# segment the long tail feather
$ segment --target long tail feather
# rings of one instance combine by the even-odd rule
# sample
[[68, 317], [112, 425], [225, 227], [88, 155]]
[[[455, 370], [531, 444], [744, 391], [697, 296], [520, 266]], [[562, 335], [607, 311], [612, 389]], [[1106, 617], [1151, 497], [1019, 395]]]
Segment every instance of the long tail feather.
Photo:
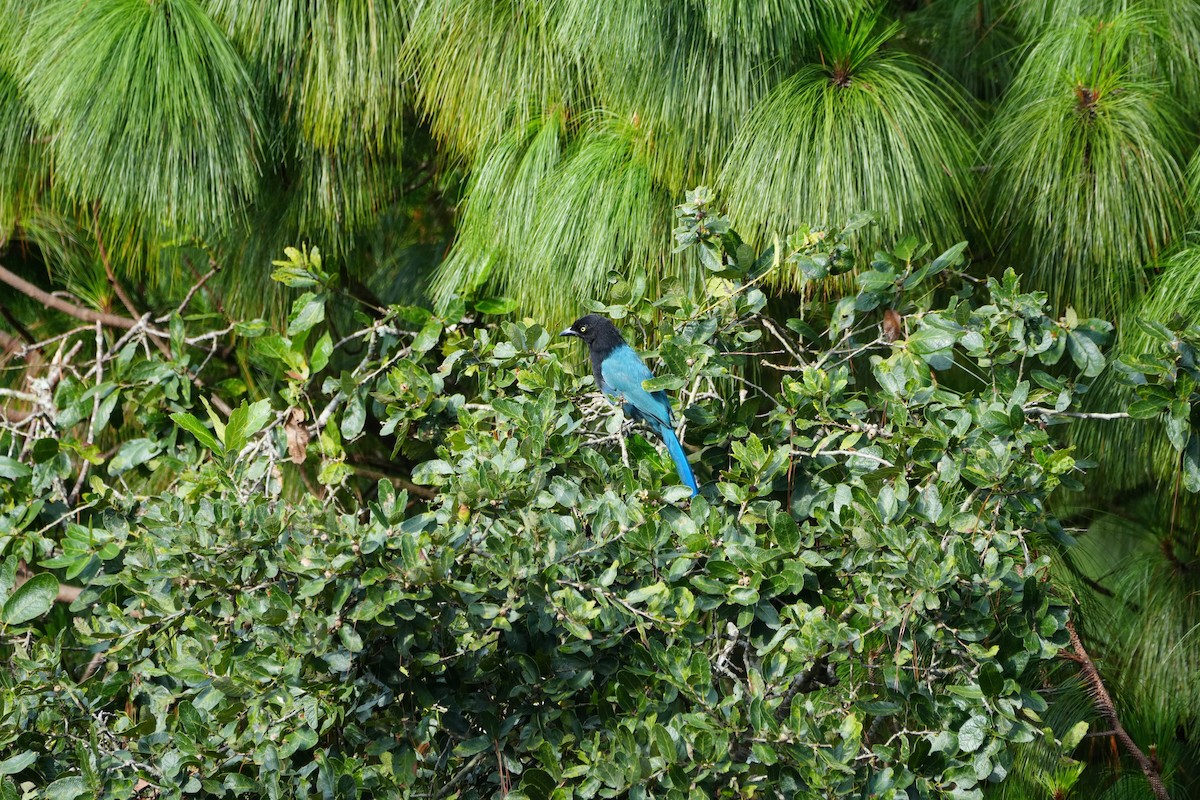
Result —
[[679, 478], [683, 483], [691, 488], [693, 496], [698, 494], [698, 486], [684, 450], [673, 429], [668, 425], [660, 425], [658, 431], [666, 446], [669, 454], [676, 467]]

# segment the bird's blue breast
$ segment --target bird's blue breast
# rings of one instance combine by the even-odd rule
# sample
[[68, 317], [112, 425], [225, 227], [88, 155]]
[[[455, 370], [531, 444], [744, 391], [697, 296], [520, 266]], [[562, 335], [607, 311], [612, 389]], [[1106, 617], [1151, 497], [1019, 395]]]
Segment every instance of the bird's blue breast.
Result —
[[669, 400], [664, 391], [647, 392], [642, 383], [654, 377], [636, 353], [625, 344], [613, 349], [600, 362], [597, 378], [600, 389], [607, 394], [619, 397], [626, 405], [626, 412], [632, 416], [662, 425], [670, 425], [672, 415]]

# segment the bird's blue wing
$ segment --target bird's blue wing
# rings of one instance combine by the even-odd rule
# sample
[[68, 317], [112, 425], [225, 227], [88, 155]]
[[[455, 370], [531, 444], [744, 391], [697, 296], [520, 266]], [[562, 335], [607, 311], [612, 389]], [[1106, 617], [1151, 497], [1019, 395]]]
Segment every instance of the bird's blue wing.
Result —
[[670, 404], [665, 392], [657, 391], [652, 393], [643, 388], [643, 382], [654, 376], [635, 352], [626, 345], [615, 349], [606, 357], [601, 366], [602, 390], [623, 400], [632, 411], [647, 421], [662, 426], [670, 426], [672, 418]]
[[693, 495], [698, 494], [698, 487], [684, 450], [673, 428], [670, 401], [665, 391], [648, 392], [643, 386], [643, 382], [654, 376], [633, 350], [626, 345], [617, 348], [610, 352], [600, 366], [601, 388], [607, 394], [614, 395], [625, 404], [625, 410], [630, 416], [644, 420], [662, 438], [682, 482], [692, 490]]

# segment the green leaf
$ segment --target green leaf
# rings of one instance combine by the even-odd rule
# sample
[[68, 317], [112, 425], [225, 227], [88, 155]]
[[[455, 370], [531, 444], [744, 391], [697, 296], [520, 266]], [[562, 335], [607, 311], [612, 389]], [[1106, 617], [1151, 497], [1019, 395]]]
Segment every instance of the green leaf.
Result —
[[0, 456], [0, 478], [14, 480], [29, 476], [33, 473], [31, 469], [13, 458], [6, 456]]
[[17, 773], [23, 770], [35, 761], [38, 754], [34, 751], [26, 751], [10, 757], [0, 762], [0, 775], [9, 775]]
[[41, 438], [34, 443], [31, 451], [31, 455], [35, 463], [45, 463], [57, 456], [60, 450], [58, 440], [51, 438]]
[[518, 789], [530, 800], [550, 800], [554, 791], [557, 787], [557, 783], [549, 773], [540, 769], [525, 769]]
[[266, 320], [260, 319], [256, 319], [235, 323], [234, 332], [239, 336], [247, 338], [256, 338], [262, 336], [270, 329]]
[[123, 444], [108, 465], [108, 471], [110, 475], [119, 475], [150, 460], [159, 454], [162, 448], [160, 444], [147, 438], [137, 438], [128, 441]]
[[44, 789], [42, 796], [48, 800], [73, 800], [89, 794], [88, 783], [84, 777], [77, 775], [70, 775], [62, 777]]
[[491, 297], [475, 301], [474, 306], [475, 310], [482, 314], [495, 315], [504, 315], [513, 312], [517, 307], [517, 300], [507, 297]]
[[686, 385], [686, 380], [677, 376], [668, 374], [651, 378], [643, 381], [643, 387], [646, 391], [651, 392], [662, 390], [674, 391], [679, 389]]
[[1064, 752], [1069, 754], [1083, 739], [1089, 728], [1089, 723], [1086, 721], [1079, 721], [1064, 735], [1061, 741], [1062, 747]]
[[664, 594], [668, 591], [666, 586], [662, 581], [631, 591], [626, 597], [626, 602], [632, 605], [635, 605], [643, 602], [651, 597]]
[[208, 397], [201, 395], [200, 399], [213, 426], [217, 438], [223, 443], [226, 441], [226, 423], [216, 411], [213, 407]]
[[492, 737], [486, 735], [482, 735], [460, 742], [454, 749], [454, 755], [461, 757], [468, 757], [485, 751], [491, 748], [493, 741]]
[[963, 262], [963, 254], [968, 245], [968, 241], [961, 241], [952, 246], [945, 251], [933, 260], [929, 274], [937, 273], [949, 267], [957, 266]]
[[985, 662], [980, 670], [979, 683], [984, 694], [989, 697], [995, 697], [999, 696], [1004, 684], [1003, 674], [997, 664], [990, 662]]
[[1200, 432], [1192, 432], [1188, 444], [1183, 453], [1182, 463], [1183, 475], [1183, 484], [1186, 490], [1193, 493], [1200, 493]]
[[178, 425], [193, 434], [202, 445], [217, 454], [223, 453], [224, 449], [211, 432], [198, 418], [187, 412], [175, 412], [170, 415], [171, 419]]
[[962, 752], [971, 753], [978, 749], [984, 742], [988, 728], [988, 720], [981, 716], [971, 716], [963, 725], [958, 732], [958, 744]]
[[1167, 403], [1154, 399], [1139, 399], [1129, 405], [1127, 412], [1132, 418], [1139, 419], [1150, 419], [1160, 414], [1166, 409]]
[[318, 340], [313, 350], [310, 360], [310, 370], [311, 374], [315, 374], [321, 371], [327, 365], [333, 350], [333, 344], [329, 333], [325, 332]]
[[1095, 377], [1103, 371], [1105, 364], [1105, 359], [1096, 343], [1089, 336], [1073, 331], [1066, 333], [1068, 351], [1076, 365], [1086, 377]]
[[286, 336], [292, 337], [309, 330], [325, 319], [325, 295], [306, 292], [294, 301]]
[[57, 579], [49, 573], [41, 573], [32, 577], [13, 592], [3, 606], [3, 619], [7, 624], [18, 625], [38, 617], [50, 610], [58, 594], [59, 584]]
[[1168, 413], [1165, 423], [1165, 429], [1169, 441], [1176, 452], [1182, 453], [1187, 444], [1190, 430], [1189, 420], [1190, 412], [1190, 405], [1186, 400], [1176, 399], [1169, 402]]
[[249, 405], [245, 402], [231, 412], [225, 431], [225, 446], [227, 451], [231, 453], [238, 453], [250, 439], [264, 427], [272, 416], [270, 400], [264, 399]]
[[439, 341], [442, 331], [442, 321], [437, 318], [431, 318], [422, 328], [414, 338], [412, 345], [413, 352], [418, 355], [426, 352], [433, 348]]
[[702, 243], [698, 250], [700, 260], [704, 267], [710, 271], [715, 272], [722, 272], [725, 268], [718, 250], [715, 246], [707, 243]]
[[360, 434], [365, 424], [366, 414], [365, 400], [360, 392], [354, 392], [348, 400], [340, 424], [340, 431], [343, 438], [347, 440], [352, 440]]
[[923, 324], [918, 330], [909, 336], [907, 343], [910, 350], [919, 356], [934, 369], [942, 370], [949, 369], [953, 364], [953, 347], [957, 340], [956, 332], [939, 327]]
[[67, 776], [56, 780], [44, 788], [42, 796], [48, 800], [76, 800], [82, 796], [87, 796], [91, 793], [86, 779], [81, 776]]

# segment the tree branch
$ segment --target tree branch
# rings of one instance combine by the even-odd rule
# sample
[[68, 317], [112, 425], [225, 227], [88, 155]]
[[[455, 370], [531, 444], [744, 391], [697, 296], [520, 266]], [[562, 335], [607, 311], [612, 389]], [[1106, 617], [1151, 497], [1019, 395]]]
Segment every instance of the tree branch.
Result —
[[1084, 648], [1072, 621], [1068, 620], [1067, 628], [1074, 653], [1072, 657], [1080, 666], [1081, 671], [1095, 702], [1096, 707], [1110, 725], [1112, 732], [1130, 754], [1138, 763], [1146, 777], [1157, 800], [1171, 800], [1155, 763], [1145, 755], [1122, 726], [1118, 718], [1114, 704], [1094, 663]]
[[[60, 583], [56, 597], [55, 602], [66, 604], [71, 604], [83, 593], [83, 588]], [[22, 585], [33, 577], [33, 573], [29, 571], [27, 566], [22, 562], [19, 566], [14, 582], [14, 590]]]
[[1081, 419], [1107, 420], [1124, 419], [1129, 419], [1130, 415], [1126, 412], [1083, 412], [1057, 411], [1053, 409], [1032, 406], [1022, 409], [1026, 414], [1035, 414], [1045, 417], [1061, 417]]
[[359, 459], [352, 456], [349, 460], [349, 465], [356, 474], [376, 480], [387, 480], [398, 488], [406, 490], [410, 495], [415, 495], [430, 500], [436, 499], [438, 495], [437, 491], [414, 483], [400, 476], [388, 473], [364, 464]]
[[[6, 306], [0, 304], [0, 313], [9, 324], [13, 327], [26, 343], [31, 343], [36, 340], [32, 335], [12, 314]], [[1, 331], [3, 338], [5, 352], [14, 352], [19, 349], [19, 345], [16, 339]]]
[[136, 318], [141, 316], [137, 310], [130, 297], [118, 281], [112, 268], [110, 260], [102, 238], [98, 216], [99, 208], [99, 200], [93, 204], [93, 216], [94, 232], [98, 250], [103, 265], [110, 285], [132, 317]]
[[39, 301], [48, 307], [87, 322], [99, 322], [103, 325], [128, 330], [136, 325], [137, 321], [116, 315], [96, 311], [78, 306], [56, 297], [18, 276], [0, 265], [0, 280], [31, 298]]

